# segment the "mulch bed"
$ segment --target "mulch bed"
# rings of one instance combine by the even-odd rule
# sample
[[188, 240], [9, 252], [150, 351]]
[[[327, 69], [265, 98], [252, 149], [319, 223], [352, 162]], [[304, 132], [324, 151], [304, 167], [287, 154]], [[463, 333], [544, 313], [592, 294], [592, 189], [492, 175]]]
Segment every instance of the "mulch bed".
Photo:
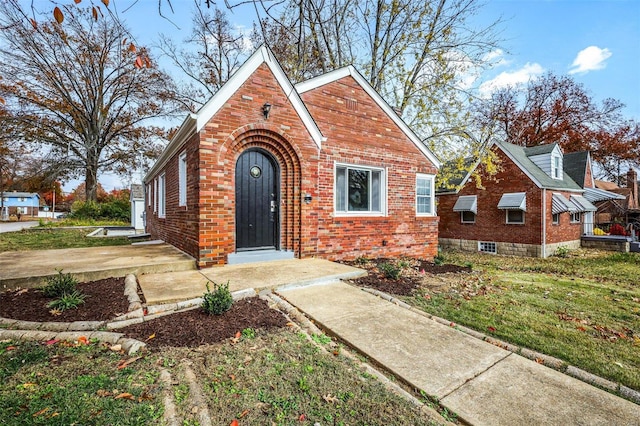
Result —
[[410, 266], [404, 269], [398, 279], [387, 278], [383, 272], [378, 268], [381, 263], [398, 263], [391, 259], [380, 258], [368, 260], [364, 263], [356, 261], [344, 262], [346, 264], [368, 270], [368, 276], [355, 279], [351, 279], [350, 282], [358, 286], [371, 288], [391, 294], [402, 296], [408, 296], [412, 294], [414, 290], [420, 286], [423, 281], [429, 274], [434, 275], [456, 273], [468, 273], [472, 271], [471, 267], [465, 267], [456, 265], [448, 264], [437, 265], [434, 263], [421, 260], [406, 260]]
[[234, 302], [230, 310], [220, 315], [209, 315], [201, 309], [196, 309], [172, 314], [139, 324], [129, 326], [115, 331], [124, 333], [129, 337], [145, 342], [148, 346], [157, 347], [163, 346], [186, 347], [196, 347], [201, 345], [219, 342], [233, 337], [238, 333], [248, 328], [257, 329], [267, 329], [285, 327], [288, 321], [281, 312], [269, 308], [267, 302], [257, 297], [253, 297]]
[[97, 321], [105, 321], [127, 312], [129, 303], [124, 294], [124, 278], [109, 278], [101, 280], [78, 284], [77, 289], [86, 295], [85, 302], [76, 309], [67, 310], [54, 315], [46, 305], [54, 299], [45, 297], [39, 289], [24, 289], [0, 293], [0, 317], [27, 321], [50, 322]]
[[[286, 327], [287, 319], [281, 312], [269, 308], [267, 301], [254, 297], [235, 302], [230, 310], [221, 315], [208, 315], [200, 308], [171, 314], [142, 323], [115, 330], [142, 341], [153, 347], [169, 346], [182, 347], [195, 347], [200, 345], [219, 342], [231, 338], [246, 328], [263, 329]], [[68, 310], [56, 315], [52, 314], [46, 305], [53, 299], [48, 299], [37, 289], [19, 290], [0, 293], [0, 317], [29, 321], [47, 322], [100, 321], [110, 320], [126, 312], [128, 308], [128, 302], [124, 294], [124, 278], [111, 278], [77, 285], [86, 296], [85, 303], [74, 309]], [[386, 277], [378, 268], [379, 263], [398, 261], [387, 259], [374, 259], [364, 262], [343, 262], [369, 271], [368, 276], [351, 280], [354, 285], [373, 288], [396, 295], [410, 295], [423, 281], [430, 274], [437, 274], [471, 272], [471, 268], [452, 265], [437, 265], [433, 263], [417, 260], [405, 260], [405, 265], [399, 278], [394, 280]]]

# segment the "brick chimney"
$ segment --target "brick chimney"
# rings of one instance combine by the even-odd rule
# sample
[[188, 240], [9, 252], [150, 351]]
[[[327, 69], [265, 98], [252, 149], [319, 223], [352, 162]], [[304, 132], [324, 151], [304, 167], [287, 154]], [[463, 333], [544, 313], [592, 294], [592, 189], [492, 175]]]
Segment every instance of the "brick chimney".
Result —
[[630, 207], [634, 209], [639, 209], [638, 190], [638, 178], [635, 170], [632, 166], [627, 173], [627, 177], [626, 186], [631, 189], [631, 199], [632, 199]]

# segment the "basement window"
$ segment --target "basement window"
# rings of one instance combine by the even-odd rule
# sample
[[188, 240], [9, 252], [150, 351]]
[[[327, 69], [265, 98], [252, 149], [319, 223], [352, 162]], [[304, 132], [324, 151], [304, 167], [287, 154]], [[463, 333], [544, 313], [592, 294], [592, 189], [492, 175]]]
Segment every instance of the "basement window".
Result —
[[497, 244], [494, 242], [487, 242], [479, 241], [478, 244], [478, 251], [481, 252], [493, 254], [497, 254]]

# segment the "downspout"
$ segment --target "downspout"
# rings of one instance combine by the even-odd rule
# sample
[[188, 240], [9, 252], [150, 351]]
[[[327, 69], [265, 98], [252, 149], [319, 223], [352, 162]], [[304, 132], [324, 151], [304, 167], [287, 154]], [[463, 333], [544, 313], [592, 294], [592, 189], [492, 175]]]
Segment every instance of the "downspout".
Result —
[[546, 188], [543, 188], [542, 193], [542, 242], [541, 246], [542, 252], [542, 258], [546, 258], [546, 224], [547, 220], [546, 213]]

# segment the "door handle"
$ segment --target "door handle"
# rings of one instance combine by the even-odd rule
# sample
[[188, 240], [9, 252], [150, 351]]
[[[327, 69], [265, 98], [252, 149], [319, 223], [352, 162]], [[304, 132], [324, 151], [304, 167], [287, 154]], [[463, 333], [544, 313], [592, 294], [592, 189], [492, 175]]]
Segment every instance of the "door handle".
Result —
[[270, 211], [271, 213], [275, 213], [276, 209], [276, 202], [273, 200], [271, 200], [270, 205]]

